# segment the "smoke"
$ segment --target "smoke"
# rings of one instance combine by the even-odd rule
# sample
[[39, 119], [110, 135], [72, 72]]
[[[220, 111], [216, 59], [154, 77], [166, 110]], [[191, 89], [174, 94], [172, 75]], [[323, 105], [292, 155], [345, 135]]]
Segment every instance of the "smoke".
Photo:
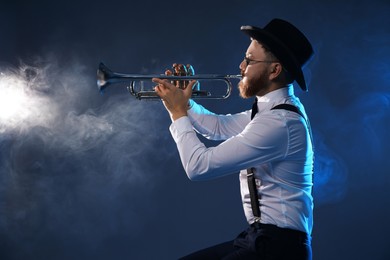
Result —
[[317, 132], [315, 142], [315, 154], [314, 177], [314, 186], [313, 190], [316, 206], [323, 204], [332, 203], [339, 201], [344, 198], [348, 188], [348, 168], [342, 158], [329, 148], [323, 138]]
[[[160, 146], [161, 142], [168, 143], [169, 134], [167, 129], [169, 120], [160, 102], [144, 102], [136, 100], [128, 95], [126, 90], [110, 91], [102, 96], [97, 90], [94, 71], [89, 71], [86, 66], [75, 60], [63, 64], [51, 57], [44, 59], [40, 59], [32, 65], [22, 64], [17, 68], [2, 70], [0, 80], [1, 111], [0, 122], [0, 222], [1, 244], [5, 252], [19, 252], [19, 258], [31, 250], [41, 250], [40, 243], [49, 244], [50, 252], [32, 252], [36, 255], [49, 256], [59, 247], [80, 243], [84, 253], [111, 235], [126, 234], [127, 237], [136, 237], [148, 217], [139, 217], [153, 215], [145, 204], [152, 198], [140, 198], [139, 192], [151, 192], [156, 182], [149, 181], [161, 172], [173, 156], [170, 151], [175, 148], [168, 145]], [[153, 166], [150, 161], [146, 156], [153, 156]], [[23, 248], [23, 250], [11, 250], [11, 248]], [[154, 165], [161, 165], [157, 171]]]

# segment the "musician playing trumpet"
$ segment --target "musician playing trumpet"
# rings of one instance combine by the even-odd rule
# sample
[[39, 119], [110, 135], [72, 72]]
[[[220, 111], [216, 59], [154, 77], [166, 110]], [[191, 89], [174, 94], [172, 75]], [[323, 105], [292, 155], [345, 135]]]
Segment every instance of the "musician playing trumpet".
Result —
[[[307, 85], [304, 78], [302, 68], [313, 55], [312, 46], [302, 32], [289, 22], [279, 19], [274, 19], [263, 28], [242, 25], [241, 30], [250, 37], [250, 43], [243, 60], [239, 66], [242, 78], [238, 86], [241, 98], [255, 97], [255, 103], [252, 109], [232, 115], [218, 115], [211, 112], [191, 99], [192, 89], [196, 81], [187, 82], [186, 86], [177, 87], [176, 83], [163, 79], [152, 79], [157, 84], [155, 90], [169, 113], [172, 120], [170, 131], [176, 143], [184, 169], [191, 180], [208, 180], [239, 172], [240, 187], [243, 207], [249, 227], [232, 240], [202, 250], [183, 257], [183, 259], [311, 259], [311, 236], [313, 221], [313, 199], [312, 195], [314, 155], [309, 122], [303, 105], [294, 93], [293, 83], [295, 80], [302, 90], [307, 91]], [[197, 136], [197, 132], [212, 140], [225, 140], [215, 147], [206, 147]], [[176, 65], [174, 74], [184, 70], [184, 65]]]

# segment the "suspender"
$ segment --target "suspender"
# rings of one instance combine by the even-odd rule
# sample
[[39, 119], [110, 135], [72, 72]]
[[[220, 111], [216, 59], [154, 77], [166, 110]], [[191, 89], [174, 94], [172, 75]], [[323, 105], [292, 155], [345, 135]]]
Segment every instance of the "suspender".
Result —
[[[255, 223], [259, 223], [260, 221], [261, 212], [260, 211], [259, 198], [257, 190], [254, 172], [254, 167], [247, 169], [247, 178], [249, 191], [250, 195], [251, 205], [252, 211], [255, 218]], [[272, 110], [277, 109], [283, 109], [297, 113], [303, 117], [304, 118], [305, 118], [303, 114], [296, 106], [289, 104], [280, 104], [270, 109]], [[252, 110], [252, 114], [251, 118], [252, 120], [254, 116], [257, 111], [257, 99]], [[309, 129], [310, 131], [310, 126]]]
[[259, 222], [260, 220], [260, 212], [259, 199], [256, 184], [254, 173], [254, 168], [251, 168], [247, 169], [247, 177], [248, 185], [250, 196], [251, 206], [253, 214], [255, 218], [255, 222]]
[[283, 109], [297, 113], [303, 117], [304, 118], [305, 118], [303, 114], [296, 106], [289, 104], [281, 104], [277, 105], [275, 107], [271, 108], [271, 110], [278, 109]]

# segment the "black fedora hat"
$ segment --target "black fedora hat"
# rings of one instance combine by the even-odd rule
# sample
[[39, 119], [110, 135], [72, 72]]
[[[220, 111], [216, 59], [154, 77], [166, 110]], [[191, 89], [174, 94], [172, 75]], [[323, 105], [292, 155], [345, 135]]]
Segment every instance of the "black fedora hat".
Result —
[[241, 31], [263, 44], [278, 58], [285, 68], [292, 76], [303, 90], [307, 92], [307, 87], [305, 81], [302, 68], [312, 56], [314, 52], [311, 44], [302, 32], [289, 22], [279, 19], [274, 19], [266, 25], [263, 29], [252, 26], [242, 26]]

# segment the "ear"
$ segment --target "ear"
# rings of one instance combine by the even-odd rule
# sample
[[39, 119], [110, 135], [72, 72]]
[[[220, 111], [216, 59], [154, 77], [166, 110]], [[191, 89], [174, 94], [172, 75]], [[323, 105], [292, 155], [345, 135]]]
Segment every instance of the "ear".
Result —
[[271, 80], [275, 80], [281, 73], [283, 69], [281, 64], [274, 62], [276, 63], [272, 63], [269, 67], [270, 69], [269, 79]]

